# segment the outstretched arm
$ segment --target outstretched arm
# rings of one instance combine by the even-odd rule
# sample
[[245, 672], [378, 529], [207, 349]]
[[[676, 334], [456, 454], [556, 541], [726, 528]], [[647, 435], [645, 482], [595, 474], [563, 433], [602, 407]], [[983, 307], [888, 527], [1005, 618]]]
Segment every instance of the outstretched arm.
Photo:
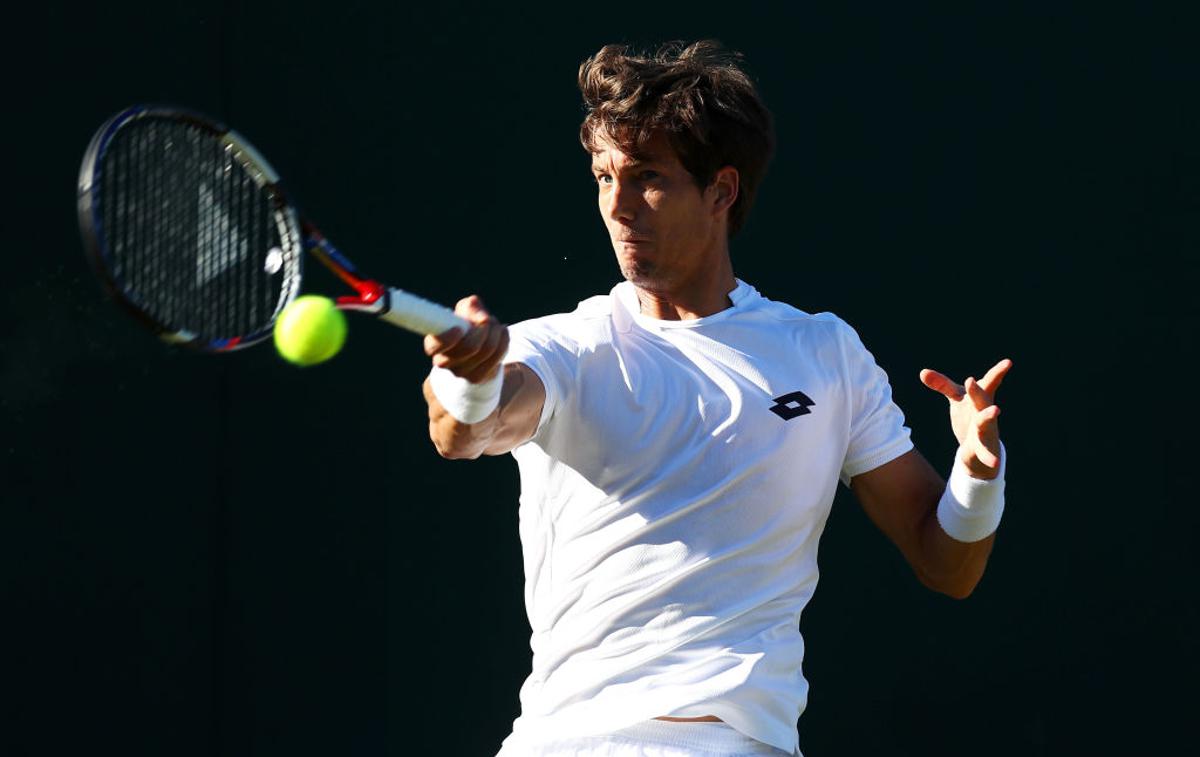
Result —
[[[930, 588], [956, 598], [968, 597], [982, 576], [994, 541], [994, 533], [976, 541], [962, 542], [948, 535], [937, 519], [937, 509], [947, 484], [918, 451], [914, 450], [886, 464], [854, 478], [851, 487], [870, 518], [898, 547], [920, 580]], [[944, 395], [949, 402], [952, 428], [959, 443], [954, 464], [962, 469], [960, 473], [979, 480], [994, 480], [1000, 472], [1001, 452], [998, 424], [999, 407], [994, 404], [995, 393], [1013, 363], [1003, 359], [978, 382], [969, 377], [962, 386], [940, 373], [927, 369], [921, 372], [921, 380], [927, 387]]]
[[545, 398], [545, 391], [541, 381], [533, 371], [520, 363], [502, 364], [508, 345], [508, 329], [485, 310], [478, 297], [472, 296], [458, 302], [456, 313], [472, 323], [472, 329], [465, 334], [457, 329], [425, 337], [425, 352], [431, 356], [434, 367], [451, 373], [460, 380], [461, 388], [471, 391], [496, 379], [500, 371], [504, 371], [498, 404], [486, 417], [469, 423], [458, 419], [448, 411], [435, 391], [431, 377], [424, 380], [423, 391], [428, 406], [430, 437], [441, 456], [452, 459], [474, 459], [482, 454], [497, 455], [507, 452], [529, 439], [536, 430]]

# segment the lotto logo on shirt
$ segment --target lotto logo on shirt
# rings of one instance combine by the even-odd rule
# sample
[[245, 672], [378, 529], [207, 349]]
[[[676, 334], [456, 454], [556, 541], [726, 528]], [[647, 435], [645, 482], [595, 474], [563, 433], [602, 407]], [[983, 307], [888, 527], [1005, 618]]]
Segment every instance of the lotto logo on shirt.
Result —
[[785, 421], [811, 413], [810, 408], [816, 404], [806, 395], [799, 390], [774, 398], [776, 404], [768, 409], [776, 414]]

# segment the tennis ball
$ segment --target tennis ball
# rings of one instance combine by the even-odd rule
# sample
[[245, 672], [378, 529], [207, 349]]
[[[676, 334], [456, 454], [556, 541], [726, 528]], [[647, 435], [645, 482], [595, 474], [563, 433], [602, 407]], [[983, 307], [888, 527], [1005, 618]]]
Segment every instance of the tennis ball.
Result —
[[347, 326], [344, 314], [336, 308], [333, 301], [328, 298], [316, 295], [305, 295], [297, 298], [286, 306], [276, 321], [274, 329], [274, 343], [280, 355], [293, 364], [307, 366], [322, 362], [335, 356], [343, 346], [347, 335]]

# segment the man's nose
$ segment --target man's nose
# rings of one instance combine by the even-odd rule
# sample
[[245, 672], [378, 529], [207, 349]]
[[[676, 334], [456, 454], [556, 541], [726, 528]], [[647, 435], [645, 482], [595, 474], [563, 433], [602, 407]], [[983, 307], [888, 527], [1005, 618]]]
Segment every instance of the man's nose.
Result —
[[637, 195], [629, 184], [615, 179], [609, 191], [607, 212], [610, 219], [625, 222], [635, 220]]

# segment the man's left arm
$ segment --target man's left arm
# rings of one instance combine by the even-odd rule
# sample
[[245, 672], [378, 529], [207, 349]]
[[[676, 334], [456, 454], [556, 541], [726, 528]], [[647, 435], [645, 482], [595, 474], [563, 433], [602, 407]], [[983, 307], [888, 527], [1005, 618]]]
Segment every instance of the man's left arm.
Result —
[[[956, 531], [957, 538], [948, 534], [938, 515], [939, 508], [995, 507], [1003, 464], [998, 425], [999, 408], [994, 401], [996, 391], [1013, 363], [1003, 359], [978, 382], [969, 377], [962, 386], [934, 370], [923, 370], [920, 378], [927, 387], [944, 395], [949, 402], [951, 425], [959, 444], [950, 488], [923, 456], [915, 449], [879, 467], [851, 479], [851, 487], [869, 517], [900, 550], [923, 585], [956, 598], [968, 597], [982, 576], [995, 539], [994, 532], [977, 539]], [[976, 503], [956, 501], [973, 496], [962, 492], [979, 492]], [[943, 518], [960, 517], [953, 510], [943, 510]], [[985, 520], [991, 515], [985, 511], [977, 514]]]

